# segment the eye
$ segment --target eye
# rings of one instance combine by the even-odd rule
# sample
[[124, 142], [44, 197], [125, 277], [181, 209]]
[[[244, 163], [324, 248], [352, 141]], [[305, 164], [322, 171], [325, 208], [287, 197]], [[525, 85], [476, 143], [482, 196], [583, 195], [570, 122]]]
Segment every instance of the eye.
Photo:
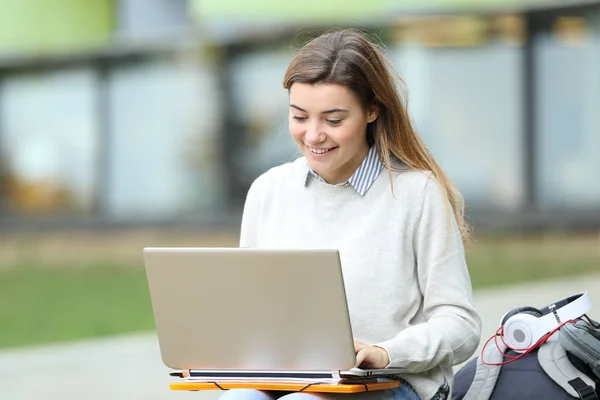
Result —
[[296, 115], [294, 115], [293, 118], [295, 120], [301, 122], [305, 121], [308, 118]]
[[333, 126], [340, 125], [342, 121], [342, 119], [326, 119], [327, 123]]

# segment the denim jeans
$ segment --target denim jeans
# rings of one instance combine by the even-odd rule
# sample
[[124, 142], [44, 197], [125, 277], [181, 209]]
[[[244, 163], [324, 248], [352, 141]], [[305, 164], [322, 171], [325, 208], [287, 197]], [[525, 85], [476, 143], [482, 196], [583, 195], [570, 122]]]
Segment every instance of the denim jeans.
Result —
[[226, 391], [220, 398], [220, 400], [274, 400], [278, 399], [285, 400], [376, 400], [422, 400], [414, 391], [411, 386], [403, 382], [398, 388], [375, 391], [348, 394], [330, 393], [296, 392], [291, 393], [287, 392], [267, 391], [261, 391], [249, 389], [234, 389]]

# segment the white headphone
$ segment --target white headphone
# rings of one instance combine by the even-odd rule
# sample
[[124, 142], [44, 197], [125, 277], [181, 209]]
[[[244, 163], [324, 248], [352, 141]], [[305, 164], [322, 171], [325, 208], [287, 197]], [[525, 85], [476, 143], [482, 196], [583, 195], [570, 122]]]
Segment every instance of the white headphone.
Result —
[[576, 319], [587, 313], [591, 308], [591, 302], [587, 292], [581, 292], [558, 301], [548, 306], [541, 309], [537, 309], [533, 307], [521, 307], [510, 311], [503, 316], [501, 320], [501, 326], [503, 326], [503, 339], [506, 345], [513, 350], [522, 353], [539, 341], [543, 336], [567, 321]]

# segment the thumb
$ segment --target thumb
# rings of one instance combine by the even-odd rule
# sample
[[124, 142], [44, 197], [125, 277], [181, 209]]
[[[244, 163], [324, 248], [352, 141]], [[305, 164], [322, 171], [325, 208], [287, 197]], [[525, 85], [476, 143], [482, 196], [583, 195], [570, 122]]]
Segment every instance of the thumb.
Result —
[[354, 339], [355, 352], [357, 352], [367, 347], [368, 347], [368, 345], [361, 341], [357, 339]]
[[364, 349], [362, 350], [360, 350], [356, 355], [356, 362], [355, 367], [358, 368], [364, 361], [366, 357], [366, 350]]

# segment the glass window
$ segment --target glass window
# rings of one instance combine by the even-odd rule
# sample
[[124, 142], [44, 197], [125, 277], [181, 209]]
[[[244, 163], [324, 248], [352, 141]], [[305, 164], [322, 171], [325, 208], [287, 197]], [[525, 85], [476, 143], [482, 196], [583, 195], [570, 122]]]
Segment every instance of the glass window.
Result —
[[425, 47], [417, 45], [398, 46], [393, 48], [394, 60], [399, 73], [405, 78], [408, 95], [409, 109], [419, 132], [439, 163], [466, 198], [468, 205], [476, 208], [517, 209], [523, 203], [522, 124], [522, 87], [521, 70], [522, 56], [520, 46], [490, 43], [482, 46], [464, 47]]
[[243, 145], [238, 147], [240, 152], [239, 156], [234, 158], [238, 163], [235, 167], [236, 173], [240, 175], [241, 184], [248, 187], [254, 179], [269, 168], [291, 160], [301, 155], [289, 134], [288, 125], [288, 93], [283, 87], [283, 78], [287, 67], [293, 55], [289, 50], [274, 51], [270, 50], [258, 50], [240, 55], [234, 59], [230, 66], [230, 76], [233, 95], [231, 109], [226, 117], [235, 119], [237, 125], [243, 127], [244, 131], [242, 135]]
[[109, 216], [116, 218], [151, 220], [174, 218], [197, 212], [206, 214], [219, 208], [222, 199], [221, 164], [220, 149], [218, 139], [220, 94], [215, 85], [215, 78], [205, 63], [196, 62], [192, 57], [179, 59], [150, 60], [144, 63], [117, 66], [110, 72], [109, 83], [110, 131], [107, 187], [105, 208]]
[[558, 15], [547, 21], [543, 31], [536, 35], [535, 44], [536, 108], [536, 119], [538, 148], [537, 167], [539, 203], [545, 208], [570, 207], [597, 207], [600, 202], [600, 181], [598, 174], [600, 167], [600, 88], [600, 12], [590, 16]]
[[2, 120], [1, 157], [3, 166], [4, 204], [10, 214], [25, 216], [53, 214], [86, 214], [92, 212], [95, 202], [96, 165], [98, 146], [96, 116], [96, 74], [90, 69], [67, 69], [59, 71], [15, 74], [4, 76], [0, 107]]

